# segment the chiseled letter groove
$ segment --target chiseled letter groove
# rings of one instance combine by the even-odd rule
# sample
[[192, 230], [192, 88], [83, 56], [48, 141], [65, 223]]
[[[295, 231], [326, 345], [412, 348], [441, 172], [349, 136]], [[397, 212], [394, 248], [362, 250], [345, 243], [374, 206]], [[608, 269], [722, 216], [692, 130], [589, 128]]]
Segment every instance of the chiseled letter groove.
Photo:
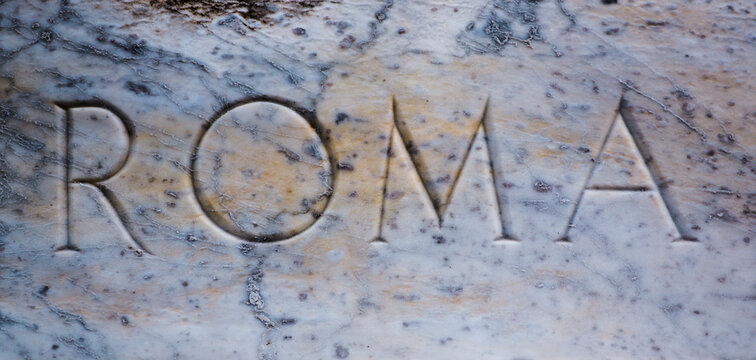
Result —
[[332, 171], [328, 153], [313, 127], [300, 115], [287, 107], [271, 102], [252, 102], [232, 109], [217, 119], [201, 137], [192, 168], [193, 184], [197, 198], [204, 212], [222, 229], [244, 240], [259, 242], [266, 242], [287, 239], [305, 230], [323, 213], [332, 191]]
[[[431, 134], [436, 133], [441, 140], [440, 145], [444, 144], [443, 137], [449, 134], [443, 134], [444, 127], [433, 124], [428, 125], [425, 117], [415, 114], [415, 131], [420, 133], [424, 136], [418, 136], [412, 133], [408, 124], [414, 121], [406, 116], [402, 117], [398, 109], [395, 98], [393, 104], [394, 121], [390, 130], [389, 149], [387, 153], [378, 234], [372, 241], [384, 242], [388, 241], [383, 237], [383, 225], [385, 213], [385, 206], [392, 159], [398, 149], [393, 149], [394, 145], [404, 146], [405, 151], [409, 154], [415, 170], [421, 180], [425, 194], [430, 200], [433, 205], [438, 225], [442, 228], [446, 209], [450, 203], [463, 168], [468, 159], [476, 134], [483, 133], [483, 139], [487, 144], [486, 133], [486, 120], [488, 104], [487, 98], [481, 110], [479, 117], [472, 117], [472, 112], [464, 111], [457, 118], [468, 118], [467, 123], [457, 127], [468, 131], [463, 132], [466, 142], [463, 148], [464, 153], [456, 153], [446, 154], [446, 160], [457, 160], [453, 164], [451, 173], [446, 169], [436, 169], [436, 173], [444, 173], [444, 176], [430, 176], [436, 174], [428, 169], [426, 162], [430, 157], [427, 153], [440, 152], [433, 142], [438, 140]], [[516, 240], [507, 233], [508, 225], [501, 199], [494, 185], [497, 206], [500, 219], [500, 234], [495, 240]], [[489, 166], [494, 184], [496, 179], [489, 147], [486, 146], [489, 152]], [[425, 141], [418, 142], [417, 137], [422, 137]], [[429, 127], [432, 131], [429, 136]]]
[[560, 242], [570, 242], [569, 234], [571, 229], [575, 227], [575, 219], [586, 191], [623, 191], [652, 192], [659, 196], [663, 205], [661, 208], [666, 212], [662, 215], [669, 218], [675, 227], [674, 241], [697, 241], [697, 239], [689, 234], [683, 233], [678, 218], [673, 212], [667, 197], [661, 190], [659, 184], [647, 165], [635, 140], [633, 135], [629, 130], [622, 115], [619, 111], [603, 142], [597, 159], [588, 177], [562, 237], [556, 240]]
[[[66, 108], [64, 143], [65, 188], [64, 193], [66, 226], [65, 243], [58, 247], [57, 251], [80, 251], [83, 246], [92, 247], [103, 246], [91, 231], [92, 226], [107, 228], [115, 231], [119, 240], [125, 238], [131, 248], [140, 255], [143, 251], [149, 253], [145, 247], [132, 237], [122, 223], [118, 211], [116, 202], [102, 183], [115, 175], [125, 164], [130, 152], [133, 135], [133, 130], [125, 118], [102, 106], [88, 106], [83, 103]], [[99, 215], [96, 220], [88, 216], [87, 212], [91, 207], [96, 208]]]

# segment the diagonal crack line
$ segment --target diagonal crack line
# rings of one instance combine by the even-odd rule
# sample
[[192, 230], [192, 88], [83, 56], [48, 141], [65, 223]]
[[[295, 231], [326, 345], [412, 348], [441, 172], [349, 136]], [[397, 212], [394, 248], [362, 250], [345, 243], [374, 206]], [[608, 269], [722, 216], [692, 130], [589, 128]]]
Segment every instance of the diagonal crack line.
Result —
[[653, 97], [645, 93], [634, 87], [628, 82], [619, 78], [616, 78], [620, 83], [628, 89], [642, 96], [655, 103], [661, 107], [663, 111], [669, 113], [688, 128], [698, 134], [703, 142], [707, 142], [707, 136], [705, 132], [704, 132], [689, 121], [683, 118], [679, 115], [673, 111], [665, 104]]

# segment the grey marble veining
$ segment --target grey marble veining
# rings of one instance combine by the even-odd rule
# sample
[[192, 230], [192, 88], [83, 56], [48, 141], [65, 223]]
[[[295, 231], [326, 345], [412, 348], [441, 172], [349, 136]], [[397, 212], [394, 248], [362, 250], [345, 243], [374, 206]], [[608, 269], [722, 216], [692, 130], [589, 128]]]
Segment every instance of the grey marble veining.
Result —
[[756, 352], [756, 165], [756, 110], [753, 106], [756, 5], [745, 1], [647, 1], [499, 0], [456, 2], [404, 1], [0, 1], [0, 359], [200, 359], [215, 358], [307, 359], [630, 358], [753, 359]]

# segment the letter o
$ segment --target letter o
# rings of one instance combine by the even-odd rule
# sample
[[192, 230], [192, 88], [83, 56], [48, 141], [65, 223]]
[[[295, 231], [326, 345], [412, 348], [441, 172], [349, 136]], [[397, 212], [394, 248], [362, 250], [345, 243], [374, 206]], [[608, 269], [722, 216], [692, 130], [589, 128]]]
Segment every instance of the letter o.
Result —
[[196, 196], [204, 212], [222, 229], [247, 241], [266, 242], [285, 239], [303, 231], [315, 222], [325, 208], [332, 192], [332, 172], [328, 154], [314, 128], [298, 113], [284, 106], [269, 102], [255, 102], [236, 107], [219, 117], [201, 136], [192, 166], [192, 178]]

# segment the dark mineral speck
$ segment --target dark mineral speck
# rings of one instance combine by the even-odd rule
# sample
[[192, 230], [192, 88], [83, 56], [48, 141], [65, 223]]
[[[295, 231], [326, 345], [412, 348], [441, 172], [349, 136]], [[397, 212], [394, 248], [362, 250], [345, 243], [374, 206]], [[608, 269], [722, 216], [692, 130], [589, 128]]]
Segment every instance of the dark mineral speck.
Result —
[[533, 187], [537, 192], [546, 193], [544, 192], [549, 192], [552, 190], [552, 186], [549, 184], [541, 180], [537, 180], [533, 185]]
[[349, 357], [349, 349], [341, 345], [337, 344], [335, 348], [335, 354], [336, 358], [340, 359], [344, 359]]
[[340, 48], [345, 49], [351, 48], [354, 43], [355, 43], [356, 39], [353, 35], [348, 35], [342, 39], [339, 44]]

